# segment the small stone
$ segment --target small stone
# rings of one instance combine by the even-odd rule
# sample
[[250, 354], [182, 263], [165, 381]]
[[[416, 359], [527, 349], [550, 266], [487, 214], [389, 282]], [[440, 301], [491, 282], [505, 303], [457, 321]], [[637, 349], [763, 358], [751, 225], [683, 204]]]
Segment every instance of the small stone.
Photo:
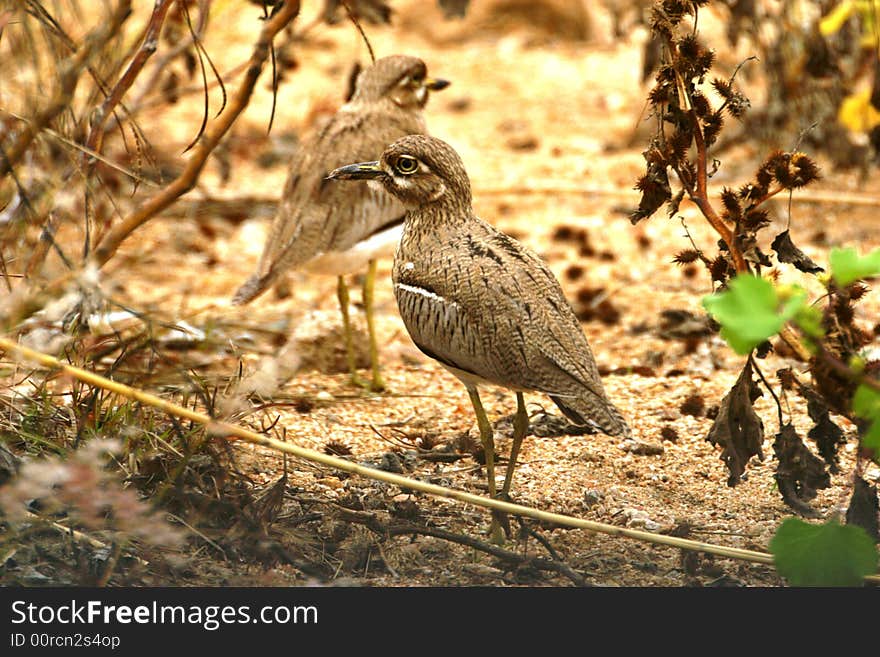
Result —
[[629, 440], [622, 444], [621, 448], [626, 451], [636, 455], [661, 455], [665, 452], [663, 444], [649, 443], [633, 440]]
[[659, 529], [661, 525], [655, 521], [651, 520], [647, 512], [641, 509], [625, 508], [621, 514], [627, 527], [636, 528], [642, 528], [651, 531], [655, 531]]
[[603, 495], [601, 492], [594, 490], [585, 490], [583, 496], [583, 504], [584, 508], [589, 509], [595, 505], [602, 499]]
[[379, 469], [398, 474], [404, 474], [404, 469], [403, 462], [397, 454], [393, 452], [388, 452], [382, 455], [380, 464], [379, 465]]

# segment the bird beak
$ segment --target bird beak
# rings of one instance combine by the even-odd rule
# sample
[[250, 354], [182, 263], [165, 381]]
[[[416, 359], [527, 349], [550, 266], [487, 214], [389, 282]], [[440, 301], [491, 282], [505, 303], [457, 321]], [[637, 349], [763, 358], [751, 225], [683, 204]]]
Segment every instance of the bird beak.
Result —
[[424, 86], [429, 89], [434, 91], [438, 91], [448, 87], [451, 83], [445, 79], [435, 78], [426, 78], [424, 82]]
[[376, 179], [384, 177], [387, 175], [380, 166], [378, 161], [351, 164], [340, 167], [330, 172], [326, 177], [327, 180], [334, 179]]

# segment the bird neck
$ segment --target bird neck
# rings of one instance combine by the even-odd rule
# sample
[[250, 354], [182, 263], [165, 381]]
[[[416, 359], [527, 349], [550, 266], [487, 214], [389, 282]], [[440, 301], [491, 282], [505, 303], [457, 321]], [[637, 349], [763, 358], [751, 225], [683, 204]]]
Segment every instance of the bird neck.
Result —
[[475, 218], [470, 202], [462, 199], [458, 203], [451, 199], [444, 200], [420, 206], [414, 209], [407, 209], [404, 222], [404, 235], [403, 240], [411, 240], [416, 243], [426, 239], [435, 241], [460, 231], [462, 226]]

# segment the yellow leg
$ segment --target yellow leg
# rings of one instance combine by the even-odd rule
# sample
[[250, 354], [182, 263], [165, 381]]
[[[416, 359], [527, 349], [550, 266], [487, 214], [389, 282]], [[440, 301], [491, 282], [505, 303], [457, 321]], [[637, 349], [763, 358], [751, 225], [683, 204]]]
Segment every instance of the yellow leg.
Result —
[[[492, 429], [475, 387], [468, 387], [468, 393], [475, 411], [482, 443], [484, 450], [488, 484], [489, 497], [496, 498], [496, 488], [494, 462], [494, 442]], [[493, 513], [490, 529], [490, 541], [499, 545], [504, 543], [504, 538], [500, 523]]]
[[363, 292], [363, 298], [369, 339], [369, 343], [372, 378], [370, 389], [377, 392], [385, 389], [385, 383], [380, 371], [377, 340], [375, 331], [374, 320], [374, 287], [376, 275], [377, 264], [376, 260], [370, 260], [368, 271], [364, 281]]
[[352, 329], [349, 314], [349, 294], [348, 287], [343, 276], [338, 276], [337, 295], [339, 302], [343, 323], [344, 337], [351, 383], [355, 385], [361, 385], [357, 372]]
[[517, 392], [517, 410], [513, 424], [514, 429], [512, 446], [504, 483], [501, 495], [502, 499], [508, 499], [514, 471], [522, 442], [528, 430], [529, 423], [523, 395], [521, 392]]

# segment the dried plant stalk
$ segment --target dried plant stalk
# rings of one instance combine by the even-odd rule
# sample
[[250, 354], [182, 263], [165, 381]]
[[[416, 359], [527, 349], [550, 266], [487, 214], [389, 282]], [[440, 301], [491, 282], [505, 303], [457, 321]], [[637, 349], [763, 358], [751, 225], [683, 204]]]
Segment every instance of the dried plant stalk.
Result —
[[150, 199], [107, 232], [93, 252], [90, 261], [100, 268], [113, 257], [122, 242], [138, 228], [193, 188], [210, 154], [248, 104], [257, 80], [268, 57], [271, 44], [275, 35], [287, 26], [299, 13], [300, 5], [299, 1], [288, 1], [264, 26], [254, 47], [245, 76], [225, 110], [205, 131], [195, 148], [192, 156], [181, 174], [164, 189]]
[[[157, 0], [144, 35], [143, 40], [140, 48], [121, 77], [92, 117], [89, 134], [86, 141], [86, 148], [95, 152], [100, 152], [103, 142], [106, 122], [133, 83], [148, 60], [156, 51], [160, 34], [167, 13], [174, 0]], [[87, 176], [92, 170], [96, 162], [94, 158], [88, 156]]]
[[62, 65], [59, 77], [59, 84], [54, 95], [45, 108], [37, 113], [31, 121], [26, 124], [12, 145], [0, 158], [0, 177], [4, 177], [11, 172], [17, 163], [23, 156], [39, 133], [66, 108], [70, 105], [81, 74], [88, 66], [93, 56], [102, 50], [106, 45], [118, 32], [131, 13], [131, 0], [122, 0], [107, 22], [100, 25], [87, 35], [82, 45], [70, 59]]

